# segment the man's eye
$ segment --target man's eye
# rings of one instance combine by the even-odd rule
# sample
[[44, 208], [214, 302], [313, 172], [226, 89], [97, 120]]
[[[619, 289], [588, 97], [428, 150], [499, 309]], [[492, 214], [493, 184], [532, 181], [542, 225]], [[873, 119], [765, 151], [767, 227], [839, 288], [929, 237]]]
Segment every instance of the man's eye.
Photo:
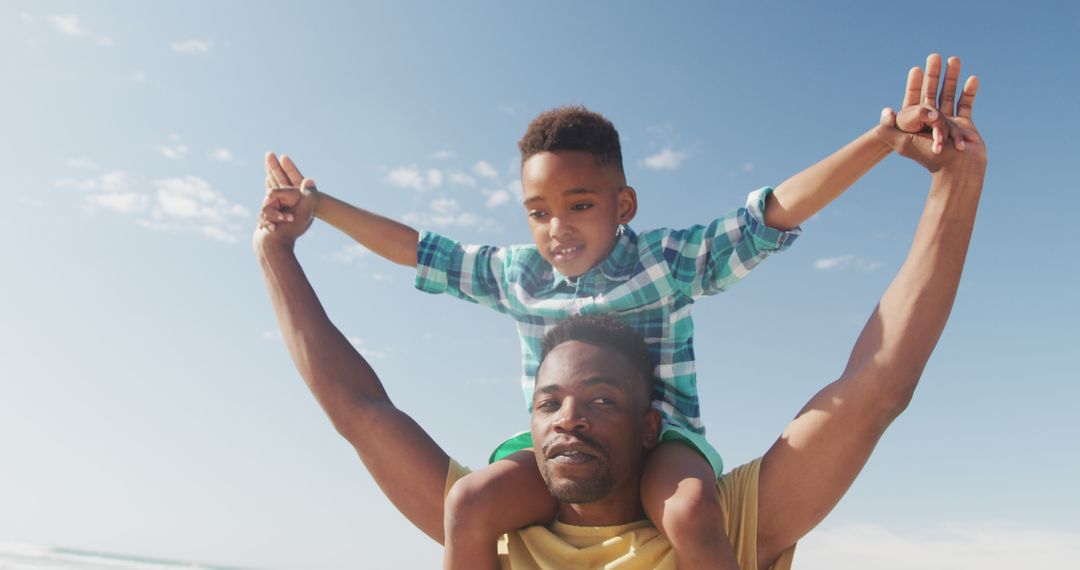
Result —
[[573, 205], [570, 209], [577, 211], [583, 211], [591, 208], [594, 204], [586, 202], [584, 203], [578, 203]]
[[558, 402], [554, 400], [543, 400], [534, 405], [535, 409], [543, 411], [555, 411], [558, 407]]
[[593, 399], [593, 402], [598, 405], [607, 406], [613, 405], [615, 402], [613, 399], [604, 397], [598, 397]]

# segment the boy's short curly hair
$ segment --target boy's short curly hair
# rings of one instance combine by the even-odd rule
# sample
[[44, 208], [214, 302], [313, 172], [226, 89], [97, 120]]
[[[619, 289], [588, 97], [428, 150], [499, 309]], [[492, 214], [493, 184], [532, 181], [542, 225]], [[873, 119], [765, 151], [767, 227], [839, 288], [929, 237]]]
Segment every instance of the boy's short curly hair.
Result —
[[601, 315], [574, 315], [562, 321], [544, 336], [541, 346], [540, 365], [544, 361], [550, 352], [563, 343], [575, 340], [611, 349], [623, 355], [641, 375], [646, 391], [646, 401], [651, 401], [656, 381], [654, 373], [655, 362], [642, 336], [625, 324], [611, 316]]
[[528, 126], [526, 131], [519, 143], [522, 164], [534, 155], [542, 152], [564, 150], [583, 151], [593, 155], [600, 164], [610, 165], [622, 172], [623, 166], [619, 135], [612, 122], [602, 115], [591, 111], [583, 106], [565, 106], [546, 111], [537, 116]]

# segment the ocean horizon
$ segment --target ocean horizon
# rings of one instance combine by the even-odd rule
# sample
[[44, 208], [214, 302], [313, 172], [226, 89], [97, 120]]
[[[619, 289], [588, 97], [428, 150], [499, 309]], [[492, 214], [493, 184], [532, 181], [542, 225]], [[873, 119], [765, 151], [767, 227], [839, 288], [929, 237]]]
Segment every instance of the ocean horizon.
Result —
[[0, 542], [0, 570], [187, 570], [252, 570], [254, 569], [218, 565], [201, 562], [172, 560], [133, 555], [127, 555], [70, 548]]

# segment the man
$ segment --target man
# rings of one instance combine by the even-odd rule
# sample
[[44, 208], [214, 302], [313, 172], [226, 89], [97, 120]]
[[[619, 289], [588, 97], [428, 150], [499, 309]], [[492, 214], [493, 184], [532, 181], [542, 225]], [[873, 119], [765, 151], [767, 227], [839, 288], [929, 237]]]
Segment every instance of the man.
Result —
[[[924, 115], [927, 134], [897, 132], [892, 111], [884, 111], [878, 135], [900, 153], [919, 162], [933, 174], [930, 192], [909, 255], [859, 337], [843, 374], [812, 398], [763, 457], [724, 476], [720, 482], [728, 529], [742, 568], [788, 568], [794, 544], [826, 516], [857, 476], [886, 427], [906, 406], [949, 315], [967, 251], [986, 166], [986, 150], [970, 117], [978, 82], [971, 77], [955, 102], [960, 61], [952, 57], [945, 68], [941, 95], [937, 93], [943, 63], [937, 54], [928, 57], [926, 71], [912, 69], [901, 113]], [[503, 566], [545, 568], [602, 566], [628, 568], [675, 567], [669, 548], [643, 521], [638, 491], [640, 459], [654, 440], [655, 416], [634, 397], [632, 360], [601, 342], [572, 338], [551, 348], [541, 369], [532, 416], [533, 443], [546, 483], [560, 501], [558, 522], [550, 528], [535, 527], [510, 534], [504, 542]], [[294, 255], [293, 244], [311, 222], [311, 204], [302, 200], [286, 211], [301, 223], [258, 230], [253, 241], [285, 340], [299, 371], [339, 432], [354, 446], [367, 468], [396, 507], [425, 533], [442, 543], [444, 502], [448, 489], [463, 472], [413, 420], [392, 405], [375, 373], [328, 319]], [[273, 173], [280, 184], [309, 188], [314, 185], [294, 171]], [[280, 219], [276, 206], [263, 208], [263, 221]], [[606, 526], [614, 535], [589, 536], [589, 527]], [[600, 546], [589, 560], [574, 559], [574, 553]]]

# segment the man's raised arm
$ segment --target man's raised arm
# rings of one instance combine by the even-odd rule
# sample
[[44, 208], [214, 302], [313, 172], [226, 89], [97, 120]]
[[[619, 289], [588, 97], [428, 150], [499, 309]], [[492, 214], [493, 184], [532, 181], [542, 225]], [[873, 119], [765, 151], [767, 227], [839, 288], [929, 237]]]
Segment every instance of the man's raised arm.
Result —
[[[287, 347], [299, 372], [339, 433], [353, 445], [364, 464], [392, 503], [414, 524], [442, 544], [444, 489], [449, 463], [449, 457], [413, 420], [393, 405], [374, 371], [328, 318], [294, 254], [294, 242], [309, 226], [312, 215], [310, 204], [302, 200], [290, 211], [298, 223], [280, 225], [273, 231], [263, 228], [256, 230], [253, 243]], [[314, 187], [310, 180], [295, 183], [303, 188]]]
[[928, 61], [925, 83], [920, 72], [909, 74], [908, 92], [901, 113], [915, 112], [921, 105], [939, 106], [941, 113], [961, 128], [966, 138], [963, 152], [951, 146], [934, 153], [935, 139], [925, 134], [902, 133], [893, 128], [892, 111], [884, 113], [880, 135], [902, 155], [914, 159], [932, 172], [931, 188], [908, 257], [874, 311], [858, 339], [843, 374], [811, 399], [762, 459], [759, 486], [759, 559], [766, 568], [778, 555], [817, 525], [839, 501], [863, 466], [885, 429], [906, 407], [949, 316], [965, 260], [984, 177], [986, 162], [985, 148], [970, 118], [978, 80], [969, 79], [954, 110], [954, 98], [959, 72], [959, 59], [950, 59], [940, 100], [936, 92], [941, 68], [940, 56], [932, 55]]

